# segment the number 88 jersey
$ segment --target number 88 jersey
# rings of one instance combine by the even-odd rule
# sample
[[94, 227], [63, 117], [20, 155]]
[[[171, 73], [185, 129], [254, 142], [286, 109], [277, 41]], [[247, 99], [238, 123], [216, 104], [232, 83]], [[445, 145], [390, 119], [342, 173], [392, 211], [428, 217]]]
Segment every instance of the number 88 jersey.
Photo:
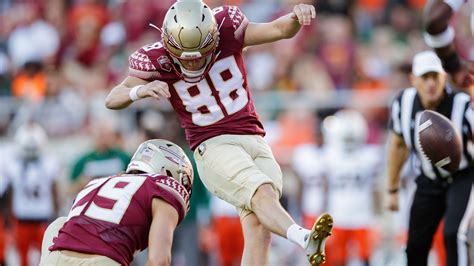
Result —
[[144, 46], [132, 54], [129, 59], [129, 65], [130, 75], [148, 81], [158, 80], [166, 82], [169, 86], [171, 95], [169, 99], [180, 119], [181, 125], [185, 130], [188, 143], [193, 150], [203, 141], [212, 137], [224, 134], [258, 134], [263, 136], [265, 133], [262, 124], [257, 116], [248, 85], [242, 52], [244, 41], [244, 36], [248, 21], [244, 14], [235, 6], [222, 6], [213, 10], [219, 29], [220, 40], [216, 51], [218, 55], [205, 78], [195, 83], [191, 83], [182, 79], [174, 72], [171, 59], [161, 42]]

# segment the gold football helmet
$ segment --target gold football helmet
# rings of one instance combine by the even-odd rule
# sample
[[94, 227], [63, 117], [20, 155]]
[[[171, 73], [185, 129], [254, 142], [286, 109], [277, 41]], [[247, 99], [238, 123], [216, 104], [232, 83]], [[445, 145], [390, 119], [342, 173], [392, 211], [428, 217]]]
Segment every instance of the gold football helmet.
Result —
[[[179, 0], [169, 8], [163, 22], [162, 33], [162, 40], [165, 48], [171, 56], [175, 64], [180, 67], [180, 72], [175, 68], [175, 72], [182, 78], [190, 82], [197, 82], [201, 80], [210, 68], [216, 56], [215, 51], [218, 45], [219, 37], [218, 26], [212, 11], [206, 4], [199, 0]], [[197, 70], [187, 70], [180, 61], [193, 60], [198, 60], [205, 59], [203, 66]]]
[[166, 175], [176, 180], [186, 188], [190, 193], [193, 182], [193, 171], [192, 164], [182, 148], [170, 141], [159, 139], [151, 139], [141, 144], [133, 156], [127, 168], [126, 172], [129, 173], [133, 171], [138, 171], [151, 174], [161, 174]]

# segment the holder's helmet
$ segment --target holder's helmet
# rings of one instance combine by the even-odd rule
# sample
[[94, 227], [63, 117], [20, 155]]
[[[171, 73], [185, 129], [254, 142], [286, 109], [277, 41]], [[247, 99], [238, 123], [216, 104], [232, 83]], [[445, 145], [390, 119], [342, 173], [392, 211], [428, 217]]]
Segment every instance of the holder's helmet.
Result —
[[141, 144], [133, 156], [126, 170], [127, 174], [133, 171], [138, 171], [151, 174], [161, 174], [166, 175], [176, 180], [186, 188], [190, 194], [193, 182], [193, 171], [192, 164], [182, 148], [170, 141], [159, 139], [151, 139]]

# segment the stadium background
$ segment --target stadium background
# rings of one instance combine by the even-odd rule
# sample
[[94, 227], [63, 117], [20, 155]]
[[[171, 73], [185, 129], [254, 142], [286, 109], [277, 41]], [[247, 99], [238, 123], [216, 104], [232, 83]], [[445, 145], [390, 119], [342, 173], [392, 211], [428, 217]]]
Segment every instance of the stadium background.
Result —
[[[77, 163], [84, 154], [104, 147], [118, 149], [130, 155], [140, 142], [151, 137], [168, 139], [186, 147], [183, 132], [169, 104], [165, 101], [143, 100], [122, 111], [105, 110], [104, 99], [109, 90], [125, 76], [128, 70], [128, 55], [141, 46], [159, 40], [159, 32], [148, 26], [150, 22], [160, 26], [166, 10], [175, 1], [167, 0], [0, 0], [0, 157], [8, 156], [15, 128], [27, 121], [34, 120], [45, 128], [50, 138], [44, 151], [55, 156], [60, 160], [62, 170], [60, 176], [62, 207], [59, 214], [64, 214], [69, 207], [71, 196], [84, 176]], [[245, 52], [248, 77], [257, 108], [267, 131], [267, 137], [285, 173], [285, 188], [283, 201], [288, 209], [297, 216], [299, 212], [299, 194], [301, 184], [291, 165], [293, 149], [299, 145], [320, 142], [320, 123], [327, 116], [342, 108], [355, 108], [365, 116], [369, 125], [368, 143], [385, 145], [389, 102], [399, 90], [409, 86], [408, 76], [412, 55], [427, 48], [423, 42], [421, 32], [421, 12], [425, 0], [330, 0], [324, 1], [264, 0], [220, 1], [204, 1], [213, 7], [225, 4], [238, 5], [252, 22], [264, 22], [290, 11], [293, 4], [303, 2], [315, 4], [318, 16], [313, 26], [303, 28], [296, 38], [250, 48]], [[397, 231], [404, 218], [384, 210], [383, 206], [378, 209], [374, 224], [375, 265], [400, 265], [403, 261], [402, 243], [397, 239]], [[196, 230], [209, 224], [212, 207], [202, 187], [193, 194], [194, 210], [186, 221], [198, 234], [196, 242], [178, 236], [174, 244], [179, 247], [186, 241], [209, 255], [206, 263], [217, 264], [212, 230]], [[467, 13], [462, 11], [453, 21], [456, 29], [459, 52], [465, 58], [474, 59], [473, 36], [469, 37]], [[294, 265], [300, 263], [291, 256], [293, 249], [274, 238], [273, 265]], [[183, 253], [192, 249], [176, 248], [173, 257], [175, 265], [186, 265]], [[8, 261], [16, 262], [13, 239], [7, 235]], [[385, 175], [381, 173], [377, 182], [380, 192], [384, 193]]]

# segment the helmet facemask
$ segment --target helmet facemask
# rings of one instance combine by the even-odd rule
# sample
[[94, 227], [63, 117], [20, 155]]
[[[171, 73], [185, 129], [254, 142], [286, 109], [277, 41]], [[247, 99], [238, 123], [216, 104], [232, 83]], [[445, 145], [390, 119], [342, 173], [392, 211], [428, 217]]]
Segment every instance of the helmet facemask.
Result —
[[[213, 64], [217, 56], [216, 51], [219, 41], [219, 32], [216, 21], [211, 9], [206, 5], [200, 1], [186, 1], [182, 0], [175, 3], [168, 11], [163, 22], [162, 37], [164, 47], [174, 62], [173, 66], [174, 70], [178, 76], [188, 82], [198, 82], [203, 79]], [[205, 60], [202, 67], [196, 70], [190, 70], [183, 66], [182, 61], [191, 60], [199, 60], [200, 58]]]

